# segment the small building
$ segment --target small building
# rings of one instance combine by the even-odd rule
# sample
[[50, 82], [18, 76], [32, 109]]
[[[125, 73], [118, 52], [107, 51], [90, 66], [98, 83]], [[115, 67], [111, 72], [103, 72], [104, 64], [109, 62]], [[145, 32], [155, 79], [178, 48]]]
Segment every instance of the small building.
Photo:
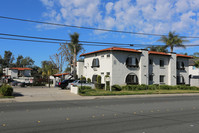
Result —
[[191, 59], [189, 62], [189, 67], [190, 81], [191, 86], [199, 86], [199, 68], [195, 67], [195, 61], [199, 60], [197, 59]]
[[[62, 73], [60, 74], [55, 74], [51, 76], [50, 77], [51, 82], [51, 86], [56, 86], [58, 82], [60, 82], [64, 80], [72, 78], [71, 74], [69, 73]], [[47, 84], [47, 86], [48, 86], [48, 85]]]
[[110, 80], [110, 85], [119, 84], [119, 85], [138, 84], [144, 84], [148, 85], [153, 84], [161, 84], [170, 85], [185, 84], [189, 84], [189, 59], [193, 57], [190, 56], [173, 53], [158, 52], [152, 51], [142, 50], [138, 50], [126, 48], [113, 47], [79, 55], [84, 57], [84, 62], [77, 62], [77, 74], [80, 78], [81, 75], [91, 79], [94, 83], [98, 74], [102, 77], [102, 83], [105, 84], [105, 76], [109, 74]]
[[31, 70], [33, 69], [29, 68], [26, 68], [14, 67], [12, 68], [4, 68], [3, 71], [4, 79], [6, 80], [10, 79], [8, 80], [13, 80], [18, 82], [33, 83], [33, 79], [35, 78], [31, 77]]

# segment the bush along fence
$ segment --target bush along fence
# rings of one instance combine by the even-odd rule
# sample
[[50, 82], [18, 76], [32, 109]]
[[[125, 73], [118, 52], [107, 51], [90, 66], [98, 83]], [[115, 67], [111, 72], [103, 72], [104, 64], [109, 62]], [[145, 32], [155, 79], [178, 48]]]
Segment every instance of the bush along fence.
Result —
[[12, 96], [13, 94], [13, 88], [9, 85], [2, 85], [0, 88], [0, 95], [7, 96]]
[[143, 94], [167, 94], [172, 93], [170, 94], [179, 93], [199, 93], [199, 89], [198, 87], [182, 85], [171, 86], [167, 85], [157, 85], [153, 84], [155, 85], [124, 85], [126, 86], [115, 85], [111, 86], [111, 90], [113, 91], [102, 89], [91, 89], [91, 87], [85, 86], [79, 87], [79, 93], [80, 95], [89, 96], [97, 96], [114, 95], [126, 95]]

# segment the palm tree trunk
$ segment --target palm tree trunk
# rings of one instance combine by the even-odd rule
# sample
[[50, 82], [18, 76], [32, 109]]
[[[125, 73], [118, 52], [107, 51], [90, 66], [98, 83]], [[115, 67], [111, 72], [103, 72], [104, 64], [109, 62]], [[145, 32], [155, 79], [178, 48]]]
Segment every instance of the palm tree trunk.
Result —
[[76, 52], [76, 47], [74, 47], [74, 51], [73, 64], [73, 76], [75, 80], [76, 78], [76, 55], [77, 57]]
[[170, 52], [173, 52], [173, 46], [170, 47]]

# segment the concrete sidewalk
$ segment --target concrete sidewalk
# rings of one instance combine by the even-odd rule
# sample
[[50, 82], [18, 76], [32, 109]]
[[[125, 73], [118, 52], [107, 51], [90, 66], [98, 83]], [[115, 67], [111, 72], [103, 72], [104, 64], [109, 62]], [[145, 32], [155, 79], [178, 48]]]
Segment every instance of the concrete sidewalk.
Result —
[[41, 87], [25, 87], [27, 88], [14, 87], [14, 92], [15, 98], [6, 98], [0, 99], [0, 102], [29, 102], [46, 101], [54, 101], [71, 100], [78, 100], [89, 99], [93, 99], [93, 97], [85, 97], [77, 95], [70, 93], [70, 90], [61, 90], [60, 88], [56, 88], [52, 87], [53, 88]]
[[14, 87], [14, 95], [17, 97], [13, 98], [6, 98], [0, 99], [0, 103], [5, 102], [30, 102], [49, 101], [56, 101], [75, 100], [84, 100], [99, 99], [103, 99], [122, 98], [135, 98], [154, 97], [161, 97], [178, 96], [199, 96], [199, 93], [183, 94], [161, 94], [143, 95], [136, 95], [112, 96], [81, 96], [74, 94], [70, 93], [70, 90], [61, 90], [60, 88], [56, 88], [52, 87], [53, 88], [41, 87], [25, 87], [27, 88]]

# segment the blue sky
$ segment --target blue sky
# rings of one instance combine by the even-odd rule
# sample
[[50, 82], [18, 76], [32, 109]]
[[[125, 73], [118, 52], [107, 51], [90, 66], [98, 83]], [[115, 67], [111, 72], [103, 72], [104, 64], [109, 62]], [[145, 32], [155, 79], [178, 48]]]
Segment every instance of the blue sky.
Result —
[[[119, 30], [138, 32], [160, 34], [168, 34], [169, 31], [176, 31], [179, 35], [192, 36], [199, 36], [199, 21], [198, 17], [199, 13], [199, 0], [124, 0], [110, 0], [106, 1], [100, 0], [17, 0], [0, 0], [0, 15], [4, 16], [28, 19], [42, 21], [74, 25], [92, 27]], [[80, 35], [80, 40], [85, 41], [91, 41], [112, 42], [121, 43], [154, 44], [162, 44], [156, 41], [160, 38], [159, 37], [128, 34], [107, 32], [101, 32], [97, 31], [80, 29], [65, 27], [61, 27], [31, 23], [10, 20], [0, 19], [0, 33], [18, 34], [32, 36], [39, 36], [43, 37], [69, 39], [69, 35], [77, 31]], [[5, 50], [9, 50], [14, 53], [15, 59], [18, 55], [29, 56], [35, 61], [35, 65], [40, 66], [41, 61], [45, 60], [49, 60], [49, 56], [55, 54], [59, 48], [59, 44], [49, 44], [4, 40], [0, 40], [0, 54], [2, 57]], [[198, 47], [189, 47], [185, 49], [178, 48], [173, 50], [176, 52], [186, 52], [189, 54], [193, 54], [194, 52], [198, 52]], [[105, 48], [107, 47], [84, 46], [86, 52], [89, 52]], [[199, 44], [199, 39], [189, 39], [191, 44]], [[144, 48], [142, 47], [131, 47], [135, 49]]]

